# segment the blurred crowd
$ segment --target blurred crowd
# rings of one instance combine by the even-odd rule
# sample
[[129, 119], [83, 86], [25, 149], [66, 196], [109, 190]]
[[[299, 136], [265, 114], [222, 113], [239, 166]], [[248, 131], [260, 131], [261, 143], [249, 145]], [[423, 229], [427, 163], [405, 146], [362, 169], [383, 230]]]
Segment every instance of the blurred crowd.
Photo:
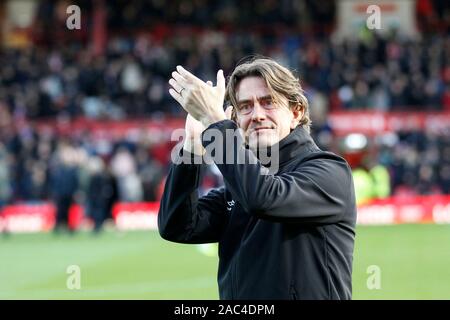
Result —
[[[61, 118], [70, 119], [81, 116], [94, 119], [124, 119], [136, 117], [158, 117], [183, 116], [182, 110], [169, 95], [167, 82], [176, 65], [181, 64], [204, 80], [215, 80], [216, 71], [221, 67], [228, 76], [243, 57], [255, 54], [270, 56], [297, 73], [309, 99], [313, 118], [313, 133], [317, 136], [322, 129], [317, 125], [330, 111], [364, 109], [387, 111], [408, 110], [433, 111], [450, 110], [450, 36], [445, 26], [438, 32], [432, 28], [434, 19], [421, 36], [414, 39], [403, 37], [394, 30], [384, 37], [363, 29], [352, 39], [338, 41], [328, 34], [334, 22], [336, 10], [335, 1], [205, 1], [170, 1], [153, 0], [104, 2], [108, 7], [108, 31], [130, 29], [134, 32], [114, 32], [110, 34], [102, 55], [94, 55], [84, 42], [72, 41], [63, 46], [53, 41], [51, 23], [56, 9], [53, 1], [41, 1], [35, 29], [40, 45], [22, 49], [1, 49], [0, 54], [0, 130], [27, 119]], [[144, 135], [140, 139], [106, 140], [96, 141], [90, 133], [67, 137], [23, 125], [13, 130], [3, 129], [0, 139], [0, 205], [17, 201], [37, 201], [49, 198], [64, 204], [68, 197], [93, 209], [106, 207], [113, 201], [158, 201], [167, 169], [172, 143], [157, 143]], [[392, 194], [409, 194], [450, 193], [450, 139], [448, 135], [434, 136], [424, 132], [395, 133], [397, 143], [381, 145], [376, 160], [390, 171]], [[202, 192], [220, 183], [220, 176], [214, 167], [209, 167]], [[84, 8], [93, 9], [90, 1], [77, 1]], [[435, 15], [449, 12], [436, 10]]]
[[382, 134], [369, 140], [369, 145], [357, 151], [347, 149], [343, 147], [336, 151], [344, 156], [352, 167], [357, 204], [361, 204], [377, 198], [384, 198], [392, 195], [400, 197], [408, 197], [418, 195], [435, 195], [450, 194], [450, 131], [440, 133], [420, 131], [406, 131], [394, 133]]
[[[160, 141], [147, 134], [125, 137], [117, 140], [101, 139], [88, 132], [69, 136], [56, 134], [50, 130], [37, 131], [32, 125], [23, 124], [14, 131], [2, 131], [0, 139], [0, 208], [4, 205], [21, 202], [36, 203], [43, 201], [54, 201], [58, 211], [58, 223], [67, 224], [69, 205], [76, 203], [83, 206], [87, 215], [93, 218], [95, 226], [99, 228], [104, 220], [111, 216], [111, 210], [114, 202], [128, 202], [159, 201], [163, 190], [165, 176], [175, 142]], [[200, 189], [202, 194], [221, 183], [220, 172], [210, 165], [205, 172], [205, 178]]]
[[325, 111], [338, 110], [371, 109], [388, 111], [395, 110], [422, 110], [429, 111], [450, 110], [450, 36], [438, 36], [416, 40], [402, 38], [394, 34], [390, 37], [381, 37], [369, 32], [362, 39], [339, 42], [330, 39], [308, 38], [289, 34], [267, 38], [253, 34], [232, 34], [210, 31], [190, 36], [176, 34], [162, 42], [155, 42], [149, 36], [115, 37], [109, 41], [105, 55], [95, 57], [75, 46], [60, 48], [32, 48], [24, 50], [5, 50], [0, 53], [0, 60], [3, 66], [0, 72], [0, 108], [7, 110], [10, 114], [34, 118], [64, 115], [72, 117], [83, 115], [90, 118], [105, 118], [122, 119], [126, 117], [159, 114], [180, 115], [182, 111], [169, 96], [167, 80], [177, 64], [181, 64], [205, 80], [215, 80], [215, 74], [219, 68], [224, 69], [225, 75], [230, 74], [238, 61], [243, 57], [257, 53], [271, 57], [296, 71], [312, 103], [316, 100], [325, 103]]
[[418, 131], [399, 134], [398, 141], [392, 148], [383, 148], [380, 153], [379, 158], [379, 162], [386, 165], [391, 170], [392, 184], [394, 187], [394, 194], [403, 195], [426, 194], [450, 194], [450, 136], [448, 131], [446, 135], [436, 135]]
[[[164, 0], [106, 2], [108, 39], [102, 55], [94, 55], [89, 43], [74, 38], [67, 42], [51, 32], [61, 32], [60, 28], [52, 28], [52, 17], [66, 17], [65, 11], [57, 7], [58, 2], [63, 9], [65, 2], [42, 1], [33, 28], [38, 46], [20, 50], [6, 49], [0, 52], [2, 67], [0, 74], [0, 109], [7, 109], [9, 113], [35, 118], [62, 115], [120, 119], [132, 116], [163, 114], [178, 115], [182, 112], [169, 95], [167, 82], [176, 65], [181, 64], [205, 80], [215, 80], [216, 71], [221, 67], [228, 76], [242, 58], [254, 54], [269, 56], [296, 71], [310, 99], [325, 105], [323, 111], [363, 109], [389, 110], [450, 110], [450, 39], [448, 27], [444, 22], [440, 32], [424, 33], [413, 39], [404, 37], [394, 30], [383, 36], [363, 28], [355, 33], [355, 38], [339, 42], [329, 33], [314, 26], [333, 26], [336, 13], [336, 1], [299, 1], [285, 0], [280, 2], [271, 0], [243, 2], [231, 1], [171, 1], [168, 5]], [[93, 7], [89, 1], [79, 1], [84, 17], [87, 22]], [[434, 1], [435, 14], [450, 16], [449, 9], [438, 11], [442, 1]], [[86, 30], [94, 27], [86, 22]], [[227, 18], [233, 27], [227, 28]], [[64, 34], [77, 35], [76, 31]]]
[[[109, 203], [116, 201], [126, 202], [159, 201], [170, 161], [171, 152], [176, 142], [165, 142], [143, 133], [136, 137], [125, 137], [119, 140], [99, 139], [88, 133], [69, 137], [56, 135], [50, 131], [37, 131], [31, 126], [25, 125], [16, 132], [3, 132], [0, 141], [0, 206], [19, 201], [32, 202], [46, 200], [55, 200], [68, 197], [73, 201], [86, 206], [105, 206]], [[368, 151], [359, 162], [352, 164], [354, 168], [362, 166], [367, 170], [379, 164], [387, 169], [390, 177], [388, 189], [392, 195], [439, 194], [450, 194], [450, 135], [429, 133], [420, 131], [398, 132], [383, 138], [377, 137], [372, 143], [376, 151]], [[203, 183], [200, 190], [202, 194], [222, 183], [222, 179], [216, 166], [209, 166], [205, 172]], [[328, 140], [328, 145], [321, 145], [322, 149], [335, 151], [336, 139]], [[320, 131], [314, 130], [313, 135], [318, 143]]]

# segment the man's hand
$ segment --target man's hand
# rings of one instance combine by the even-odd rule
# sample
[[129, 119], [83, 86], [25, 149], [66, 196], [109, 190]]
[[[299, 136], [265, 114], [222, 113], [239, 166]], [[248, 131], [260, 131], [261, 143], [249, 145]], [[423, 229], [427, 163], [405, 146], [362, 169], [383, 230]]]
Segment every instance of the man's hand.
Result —
[[180, 66], [177, 66], [177, 71], [172, 72], [172, 77], [169, 81], [169, 83], [172, 87], [169, 91], [170, 95], [196, 120], [200, 121], [203, 126], [207, 127], [211, 124], [226, 119], [225, 113], [223, 110], [223, 106], [225, 91], [225, 80], [222, 69], [217, 72], [217, 82], [216, 86], [209, 85], [198, 78]]
[[[201, 140], [201, 136], [202, 132], [206, 129], [204, 125], [200, 122], [195, 120], [189, 113], [186, 118], [185, 129], [186, 136], [184, 142], [183, 149], [187, 151], [196, 155], [205, 155], [205, 150], [202, 144]], [[225, 111], [226, 118], [231, 120], [233, 107], [229, 106]], [[212, 86], [212, 81], [207, 81], [208, 86]]]
[[232, 117], [233, 110], [233, 106], [228, 106], [225, 111], [226, 118], [229, 120], [233, 120]]
[[196, 155], [202, 155], [206, 152], [201, 142], [201, 134], [205, 129], [201, 122], [195, 120], [189, 113], [186, 119], [185, 128], [186, 136], [184, 142], [183, 149], [187, 151]]
[[[187, 151], [196, 155], [202, 155], [206, 152], [202, 145], [201, 138], [201, 134], [205, 129], [201, 122], [195, 120], [189, 113], [186, 118], [185, 127], [185, 132], [186, 136], [184, 142], [183, 149]], [[212, 87], [213, 83], [211, 81], [207, 81], [207, 84]]]

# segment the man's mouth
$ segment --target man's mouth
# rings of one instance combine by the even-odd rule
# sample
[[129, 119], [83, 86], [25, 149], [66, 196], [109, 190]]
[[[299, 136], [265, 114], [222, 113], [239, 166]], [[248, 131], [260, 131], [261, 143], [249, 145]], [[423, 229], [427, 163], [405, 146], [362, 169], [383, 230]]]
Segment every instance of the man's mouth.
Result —
[[259, 132], [267, 130], [270, 130], [274, 128], [267, 126], [261, 126], [263, 127], [258, 127], [253, 129], [254, 132]]

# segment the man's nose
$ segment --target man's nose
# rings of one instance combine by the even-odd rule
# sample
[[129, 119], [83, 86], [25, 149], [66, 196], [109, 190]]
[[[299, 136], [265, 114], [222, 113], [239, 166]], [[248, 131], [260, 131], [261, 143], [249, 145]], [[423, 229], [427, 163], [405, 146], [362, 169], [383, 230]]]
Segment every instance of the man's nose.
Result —
[[265, 110], [259, 103], [260, 102], [255, 102], [254, 105], [252, 112], [252, 121], [256, 121], [256, 122], [266, 119]]

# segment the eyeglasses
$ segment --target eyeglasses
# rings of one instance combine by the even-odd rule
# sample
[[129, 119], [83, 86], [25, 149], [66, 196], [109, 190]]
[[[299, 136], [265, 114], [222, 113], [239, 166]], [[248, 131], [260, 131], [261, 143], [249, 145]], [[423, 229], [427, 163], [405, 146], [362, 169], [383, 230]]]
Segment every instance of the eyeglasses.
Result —
[[[237, 113], [241, 114], [242, 115], [247, 115], [252, 113], [254, 109], [254, 102], [251, 100], [244, 100], [240, 102], [239, 101], [237, 108]], [[276, 108], [277, 107], [273, 102], [273, 101], [272, 97], [263, 97], [259, 99], [258, 98], [258, 102], [261, 107], [265, 110], [272, 110]]]

